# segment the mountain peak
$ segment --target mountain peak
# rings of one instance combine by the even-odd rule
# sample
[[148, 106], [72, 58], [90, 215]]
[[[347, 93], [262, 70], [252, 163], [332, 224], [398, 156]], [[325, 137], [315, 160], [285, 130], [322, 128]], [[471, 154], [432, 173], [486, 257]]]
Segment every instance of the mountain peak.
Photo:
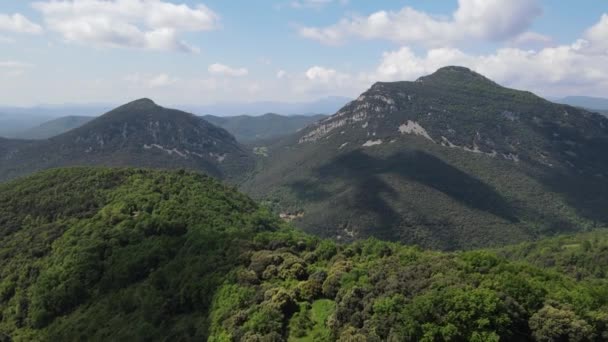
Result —
[[136, 100], [126, 104], [125, 106], [132, 106], [153, 107], [151, 106], [156, 107], [159, 106], [152, 100], [148, 98], [143, 98]]
[[496, 86], [497, 84], [493, 81], [478, 73], [468, 68], [460, 66], [447, 66], [439, 69], [431, 75], [421, 77], [415, 82], [424, 83], [439, 83], [447, 85], [458, 85], [474, 83], [483, 83], [483, 84]]

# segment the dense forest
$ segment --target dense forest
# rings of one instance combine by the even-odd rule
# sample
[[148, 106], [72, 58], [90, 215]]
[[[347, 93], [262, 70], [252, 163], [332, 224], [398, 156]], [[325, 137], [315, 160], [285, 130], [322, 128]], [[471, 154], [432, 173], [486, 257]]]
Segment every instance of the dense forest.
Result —
[[183, 171], [153, 171], [134, 169], [71, 168], [47, 171], [0, 186], [0, 341], [145, 341], [150, 340], [183, 341], [197, 340], [226, 341], [601, 341], [608, 339], [608, 285], [604, 266], [608, 264], [608, 233], [604, 232], [552, 239], [494, 250], [445, 253], [371, 239], [349, 244], [339, 244], [296, 231], [247, 197], [206, 176]]

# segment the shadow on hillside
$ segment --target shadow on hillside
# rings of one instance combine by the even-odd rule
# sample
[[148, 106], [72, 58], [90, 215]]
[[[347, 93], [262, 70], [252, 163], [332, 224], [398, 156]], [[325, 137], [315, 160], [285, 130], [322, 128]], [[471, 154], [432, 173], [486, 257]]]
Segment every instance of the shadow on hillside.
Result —
[[591, 138], [586, 136], [579, 130], [566, 126], [561, 126], [557, 123], [547, 123], [542, 127], [535, 127], [537, 133], [544, 135], [545, 139], [551, 141], [552, 152], [570, 164], [562, 168], [555, 166], [551, 167], [534, 160], [529, 161], [535, 166], [536, 172], [531, 172], [531, 176], [537, 179], [549, 189], [559, 194], [563, 194], [568, 205], [575, 209], [580, 216], [604, 224], [608, 223], [608, 175], [606, 171], [608, 167], [608, 138]]
[[[388, 227], [399, 224], [402, 219], [400, 214], [393, 209], [388, 200], [395, 199], [400, 195], [380, 176], [385, 175], [392, 175], [407, 181], [420, 183], [441, 192], [455, 200], [473, 209], [488, 212], [511, 222], [517, 222], [516, 212], [508, 202], [490, 186], [435, 157], [423, 151], [400, 152], [384, 159], [371, 156], [359, 150], [339, 156], [327, 164], [316, 170], [318, 176], [323, 182], [335, 179], [350, 183], [352, 190], [352, 202], [350, 206], [354, 210], [371, 214], [377, 218], [377, 224], [382, 227]], [[300, 192], [299, 196], [305, 197], [306, 193]], [[308, 188], [308, 192], [317, 190]]]
[[487, 212], [512, 222], [518, 221], [514, 210], [508, 202], [490, 186], [450, 165], [440, 159], [422, 151], [412, 151], [396, 153], [385, 159], [376, 158], [358, 150], [340, 156], [318, 170], [320, 178], [333, 177], [348, 179], [353, 182], [357, 188], [365, 188], [369, 194], [361, 194], [361, 201], [368, 201], [381, 192], [394, 191], [377, 176], [383, 174], [391, 174], [409, 181], [417, 182], [441, 192], [455, 200], [471, 208]]
[[299, 180], [291, 183], [288, 186], [295, 192], [299, 199], [307, 201], [321, 201], [329, 197], [331, 194], [327, 191], [318, 185], [318, 182], [314, 182], [310, 180]]
[[608, 222], [608, 190], [608, 175], [599, 176], [592, 173], [588, 170], [583, 174], [574, 171], [557, 173], [552, 169], [543, 166], [543, 171], [539, 174], [533, 175], [550, 190], [563, 195], [569, 206], [575, 209], [578, 215], [594, 222], [598, 225], [605, 226]]

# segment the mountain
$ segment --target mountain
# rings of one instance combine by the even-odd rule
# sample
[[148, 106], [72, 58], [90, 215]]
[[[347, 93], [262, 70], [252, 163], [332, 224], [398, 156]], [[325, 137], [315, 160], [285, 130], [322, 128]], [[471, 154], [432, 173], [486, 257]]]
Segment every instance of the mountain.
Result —
[[221, 103], [208, 105], [188, 106], [180, 106], [181, 109], [201, 115], [229, 116], [244, 115], [258, 116], [268, 113], [278, 113], [284, 115], [303, 115], [326, 114], [334, 113], [345, 104], [353, 99], [344, 97], [334, 96], [307, 102], [277, 102], [269, 101], [242, 103]]
[[[72, 168], [49, 170], [0, 186], [0, 338], [4, 341], [330, 341], [601, 341], [607, 338], [608, 281], [604, 273], [576, 278], [567, 271], [541, 269], [519, 259], [538, 253], [560, 253], [524, 245], [527, 255], [509, 253], [512, 262], [493, 251], [442, 253], [375, 240], [344, 244], [315, 238], [290, 228], [245, 196], [204, 175], [181, 171], [176, 172], [129, 169]], [[592, 249], [605, 247], [606, 233], [572, 239]], [[576, 246], [566, 247], [573, 252], [585, 250]]]
[[378, 83], [332, 116], [270, 146], [255, 176], [241, 187], [244, 191], [265, 202], [308, 232], [348, 241], [372, 236], [384, 239], [442, 249], [459, 249], [515, 243], [557, 233], [582, 231], [608, 222], [608, 196], [608, 119], [582, 109], [552, 103], [530, 93], [506, 88], [466, 68], [447, 67], [414, 82]]
[[94, 117], [84, 116], [67, 116], [45, 122], [37, 126], [12, 135], [13, 138], [28, 139], [47, 139], [57, 135], [59, 135], [68, 131], [79, 127], [94, 119]]
[[565, 104], [578, 107], [585, 108], [593, 110], [599, 110], [608, 111], [608, 99], [604, 98], [593, 97], [581, 96], [570, 96], [556, 100], [557, 103]]
[[45, 105], [41, 105], [29, 107], [20, 107], [0, 106], [0, 113], [9, 113], [16, 116], [20, 116], [24, 118], [33, 117], [59, 118], [61, 117], [77, 115], [82, 116], [98, 116], [112, 109], [114, 106], [107, 104], [47, 104]]
[[65, 105], [48, 105], [32, 107], [0, 107], [0, 136], [7, 138], [26, 138], [21, 133], [37, 127], [44, 124], [49, 121], [59, 118], [69, 116], [97, 116], [112, 109], [107, 105], [75, 105], [67, 104]]
[[[141, 99], [119, 107], [97, 118], [78, 128], [47, 140], [33, 141], [10, 142], [11, 148], [5, 147], [1, 157], [0, 172], [0, 180], [9, 179], [43, 169], [64, 166], [80, 165], [133, 166], [159, 168], [183, 168], [203, 171], [216, 177], [223, 178], [237, 177], [253, 168], [254, 160], [251, 154], [234, 139], [227, 131], [191, 114], [161, 107], [148, 99]], [[3, 145], [10, 144], [6, 140]]]
[[52, 118], [47, 116], [31, 115], [13, 114], [0, 112], [0, 137], [11, 138], [17, 133], [31, 128], [41, 124], [51, 119]]
[[223, 128], [235, 136], [239, 142], [251, 142], [257, 140], [268, 140], [295, 133], [299, 130], [315, 122], [328, 117], [325, 115], [310, 115], [312, 116], [301, 115], [285, 116], [277, 114], [268, 113], [260, 116], [249, 116], [245, 115], [226, 117], [220, 117], [209, 115], [202, 117], [207, 121], [215, 125]]

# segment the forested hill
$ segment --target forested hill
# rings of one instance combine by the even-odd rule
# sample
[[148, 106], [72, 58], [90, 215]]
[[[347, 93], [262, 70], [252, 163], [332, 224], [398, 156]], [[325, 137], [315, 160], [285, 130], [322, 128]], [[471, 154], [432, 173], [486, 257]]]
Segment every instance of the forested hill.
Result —
[[608, 338], [608, 285], [602, 276], [576, 278], [569, 273], [538, 268], [523, 261], [509, 261], [493, 252], [483, 251], [444, 253], [373, 240], [342, 245], [303, 234], [285, 226], [248, 198], [206, 176], [182, 171], [73, 168], [47, 171], [0, 186], [0, 341], [369, 341], [602, 341]]

